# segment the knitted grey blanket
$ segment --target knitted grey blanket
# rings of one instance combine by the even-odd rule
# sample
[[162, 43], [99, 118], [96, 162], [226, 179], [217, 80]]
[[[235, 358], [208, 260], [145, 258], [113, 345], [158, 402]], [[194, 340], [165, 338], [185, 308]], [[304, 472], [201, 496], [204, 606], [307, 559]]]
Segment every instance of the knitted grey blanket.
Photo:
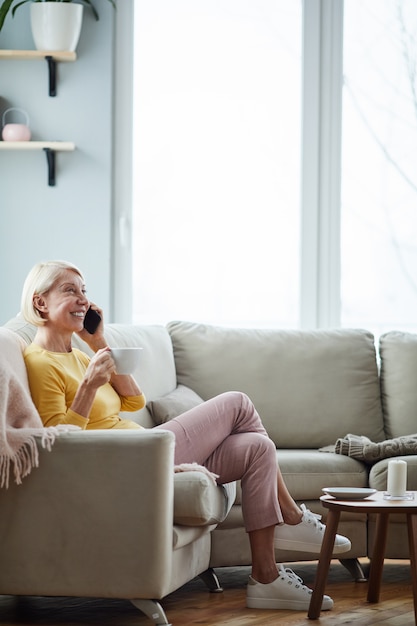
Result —
[[353, 434], [348, 434], [343, 438], [341, 438], [336, 441], [334, 452], [338, 454], [342, 454], [371, 464], [383, 459], [391, 457], [407, 455], [417, 455], [417, 434], [408, 435], [395, 438], [377, 443], [373, 442], [367, 437]]

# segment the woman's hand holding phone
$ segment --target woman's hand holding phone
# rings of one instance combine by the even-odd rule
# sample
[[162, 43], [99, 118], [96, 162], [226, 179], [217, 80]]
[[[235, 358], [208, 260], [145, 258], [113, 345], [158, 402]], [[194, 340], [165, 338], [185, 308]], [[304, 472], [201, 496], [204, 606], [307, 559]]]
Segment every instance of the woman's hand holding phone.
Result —
[[104, 327], [102, 310], [90, 301], [90, 305], [85, 315], [83, 324], [83, 328], [78, 334], [95, 353], [100, 349], [108, 346], [104, 336]]

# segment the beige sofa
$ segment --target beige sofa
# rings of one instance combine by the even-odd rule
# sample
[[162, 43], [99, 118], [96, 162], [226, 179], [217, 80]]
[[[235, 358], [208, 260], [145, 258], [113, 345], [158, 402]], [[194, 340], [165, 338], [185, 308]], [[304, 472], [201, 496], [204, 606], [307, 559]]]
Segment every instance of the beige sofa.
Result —
[[[167, 327], [108, 324], [105, 331], [110, 346], [143, 346], [142, 363], [136, 374], [147, 396], [148, 406], [134, 415], [137, 422], [151, 429], [144, 432], [78, 432], [61, 435], [50, 452], [41, 450], [39, 467], [19, 486], [0, 491], [0, 533], [9, 539], [0, 546], [0, 594], [65, 595], [127, 598], [131, 600], [157, 624], [169, 624], [158, 600], [199, 574], [214, 591], [219, 586], [212, 567], [221, 578], [221, 566], [250, 565], [249, 543], [242, 522], [239, 485], [216, 487], [200, 472], [173, 473], [173, 441], [168, 431], [152, 431], [151, 427], [225, 390], [244, 390], [253, 400], [277, 449], [277, 458], [293, 496], [316, 513], [326, 514], [319, 501], [324, 486], [386, 487], [387, 459], [371, 466], [350, 457], [319, 450], [349, 433], [365, 435], [375, 442], [417, 431], [415, 413], [417, 391], [413, 376], [417, 366], [417, 337], [401, 333], [389, 333], [380, 340], [381, 369], [372, 334], [363, 330], [296, 331], [231, 329], [184, 322], [171, 322]], [[356, 559], [371, 554], [375, 520], [343, 513], [338, 531], [350, 537], [353, 549], [342, 560], [358, 579], [363, 575]], [[386, 556], [393, 558], [408, 558], [407, 537], [402, 516], [392, 516]], [[5, 325], [30, 343], [34, 330], [17, 317]], [[417, 456], [408, 456], [408, 489], [417, 489]], [[277, 550], [277, 561], [311, 560], [312, 555]], [[78, 346], [89, 351], [78, 339]]]

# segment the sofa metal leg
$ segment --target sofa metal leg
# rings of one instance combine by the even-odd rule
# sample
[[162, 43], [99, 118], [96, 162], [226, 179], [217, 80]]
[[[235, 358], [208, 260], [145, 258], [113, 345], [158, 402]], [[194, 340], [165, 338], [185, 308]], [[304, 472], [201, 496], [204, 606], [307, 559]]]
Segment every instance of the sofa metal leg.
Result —
[[132, 599], [131, 601], [133, 605], [141, 611], [152, 620], [155, 626], [173, 626], [168, 621], [164, 611], [161, 606], [158, 602], [154, 600], [142, 599]]
[[356, 582], [367, 582], [368, 579], [365, 574], [360, 563], [356, 557], [351, 559], [339, 559], [340, 563], [349, 571]]
[[205, 571], [198, 576], [203, 580], [203, 581], [209, 589], [210, 593], [219, 593], [224, 591], [220, 584], [217, 576], [213, 569], [210, 568]]

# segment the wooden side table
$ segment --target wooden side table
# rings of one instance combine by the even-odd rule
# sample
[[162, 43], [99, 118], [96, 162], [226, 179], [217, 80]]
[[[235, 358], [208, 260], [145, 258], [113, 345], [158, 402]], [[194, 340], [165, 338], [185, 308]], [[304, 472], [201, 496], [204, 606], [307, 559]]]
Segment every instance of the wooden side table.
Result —
[[414, 607], [415, 621], [417, 625], [417, 492], [408, 492], [414, 494], [414, 499], [408, 500], [387, 500], [383, 498], [384, 492], [379, 491], [364, 500], [339, 500], [329, 496], [324, 496], [320, 498], [324, 507], [329, 510], [326, 522], [326, 528], [321, 549], [314, 588], [311, 598], [308, 614], [308, 618], [313, 620], [319, 618], [326, 583], [336, 534], [340, 517], [342, 511], [348, 511], [356, 513], [372, 513], [377, 514], [376, 534], [373, 555], [371, 561], [367, 598], [368, 602], [375, 603], [379, 602], [381, 580], [384, 561], [389, 517], [390, 513], [405, 513], [407, 520], [410, 561]]

